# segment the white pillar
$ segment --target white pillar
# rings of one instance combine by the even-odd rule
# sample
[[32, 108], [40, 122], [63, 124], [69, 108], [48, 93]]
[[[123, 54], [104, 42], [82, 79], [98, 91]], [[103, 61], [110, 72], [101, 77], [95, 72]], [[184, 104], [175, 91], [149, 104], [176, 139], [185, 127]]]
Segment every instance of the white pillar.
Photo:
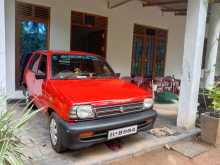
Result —
[[205, 34], [206, 22], [208, 6], [207, 0], [189, 0], [188, 5], [186, 25], [183, 60], [181, 86], [178, 114], [177, 119], [177, 126], [180, 127], [189, 129], [195, 127], [197, 108], [198, 96], [200, 80], [201, 70], [202, 58], [204, 42]]
[[212, 4], [211, 9], [211, 13], [209, 23], [208, 35], [207, 50], [206, 54], [205, 73], [205, 87], [207, 88], [213, 85], [214, 85], [215, 73], [215, 68], [220, 66], [216, 66], [216, 63], [218, 51], [218, 39], [220, 35], [220, 5], [216, 3], [217, 4]]
[[0, 95], [5, 94], [6, 88], [6, 47], [5, 43], [6, 39], [5, 34], [5, 0], [0, 0], [0, 38], [1, 36], [0, 43]]
[[6, 94], [6, 48], [5, 41], [6, 43], [5, 30], [5, 0], [0, 0], [0, 35], [1, 39], [0, 40], [0, 112], [6, 111], [7, 107], [6, 104], [6, 100], [2, 96]]

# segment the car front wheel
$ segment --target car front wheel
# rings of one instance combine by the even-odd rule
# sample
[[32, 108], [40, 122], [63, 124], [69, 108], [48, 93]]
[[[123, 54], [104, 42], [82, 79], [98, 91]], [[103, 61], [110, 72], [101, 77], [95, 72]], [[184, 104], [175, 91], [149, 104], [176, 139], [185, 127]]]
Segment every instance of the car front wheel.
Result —
[[61, 137], [61, 132], [59, 128], [59, 126], [56, 120], [55, 115], [53, 112], [50, 118], [49, 129], [51, 144], [53, 148], [57, 153], [61, 153], [65, 151], [67, 149], [63, 146], [62, 142]]

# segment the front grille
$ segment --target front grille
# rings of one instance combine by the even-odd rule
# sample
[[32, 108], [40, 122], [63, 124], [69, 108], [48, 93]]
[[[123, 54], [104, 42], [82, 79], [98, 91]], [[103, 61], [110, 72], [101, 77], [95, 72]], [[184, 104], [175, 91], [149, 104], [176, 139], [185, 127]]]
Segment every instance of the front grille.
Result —
[[108, 117], [113, 117], [111, 116], [126, 114], [135, 112], [139, 112], [143, 110], [144, 109], [143, 104], [143, 102], [137, 102], [133, 103], [123, 104], [117, 105], [105, 106], [101, 106], [95, 107], [96, 115], [97, 118]]

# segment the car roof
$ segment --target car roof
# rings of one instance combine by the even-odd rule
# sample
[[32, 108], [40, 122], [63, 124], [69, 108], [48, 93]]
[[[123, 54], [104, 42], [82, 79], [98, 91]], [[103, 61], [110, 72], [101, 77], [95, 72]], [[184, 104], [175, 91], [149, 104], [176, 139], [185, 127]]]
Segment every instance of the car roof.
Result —
[[39, 54], [52, 55], [56, 54], [57, 55], [64, 55], [62, 54], [69, 55], [67, 54], [72, 55], [77, 55], [92, 56], [99, 56], [96, 54], [91, 53], [80, 51], [70, 51], [56, 50], [39, 50], [32, 53], [35, 54]]

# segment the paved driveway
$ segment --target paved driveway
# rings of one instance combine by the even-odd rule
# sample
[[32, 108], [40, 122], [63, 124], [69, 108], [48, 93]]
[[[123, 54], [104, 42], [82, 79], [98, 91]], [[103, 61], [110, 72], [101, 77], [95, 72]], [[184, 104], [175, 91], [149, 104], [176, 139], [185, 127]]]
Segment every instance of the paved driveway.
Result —
[[[27, 129], [23, 135], [22, 133], [22, 139], [26, 146], [24, 152], [29, 158], [26, 164], [53, 165], [67, 165], [78, 164], [76, 165], [83, 164], [101, 164], [103, 160], [107, 159], [111, 161], [115, 158], [120, 158], [120, 155], [125, 155], [129, 156], [133, 151], [138, 151], [139, 148], [143, 147], [143, 145], [147, 145], [145, 149], [148, 150], [147, 146], [150, 148], [158, 143], [163, 141], [163, 139], [159, 139], [153, 136], [148, 134], [147, 132], [143, 132], [136, 135], [124, 138], [119, 141], [113, 143], [119, 146], [117, 151], [110, 149], [106, 144], [102, 144], [96, 145], [87, 149], [84, 149], [80, 151], [69, 151], [63, 154], [59, 154], [55, 153], [51, 147], [49, 138], [48, 125], [48, 118], [44, 113], [40, 113], [28, 124]], [[174, 127], [176, 118], [176, 105], [163, 105], [163, 107], [156, 105], [156, 109], [158, 110], [159, 114], [158, 120], [155, 127], [168, 126]], [[22, 106], [17, 106], [18, 111], [22, 109]], [[164, 140], [169, 140], [168, 138], [164, 138]]]

